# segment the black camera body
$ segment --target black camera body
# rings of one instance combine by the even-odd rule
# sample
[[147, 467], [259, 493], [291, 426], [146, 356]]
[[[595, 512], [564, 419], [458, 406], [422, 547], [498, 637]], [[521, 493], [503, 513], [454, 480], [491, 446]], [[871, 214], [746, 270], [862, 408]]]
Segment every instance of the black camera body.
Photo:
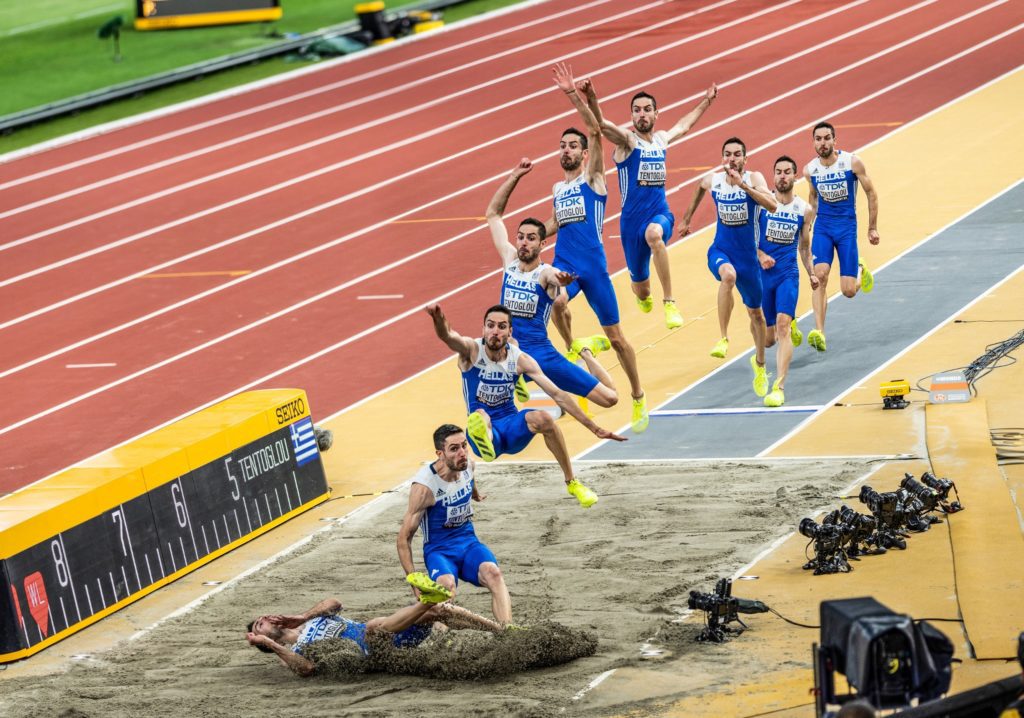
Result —
[[[940, 507], [947, 514], [955, 513], [964, 509], [959, 499], [958, 493], [954, 482], [944, 478], [940, 479], [935, 477], [932, 473], [927, 471], [921, 475], [921, 482], [938, 493], [940, 500]], [[956, 500], [950, 503], [948, 500], [950, 489], [954, 492]]]
[[[712, 642], [721, 643], [727, 640], [730, 635], [739, 635], [747, 626], [739, 617], [738, 613], [760, 613], [769, 611], [767, 606], [760, 601], [738, 598], [731, 596], [732, 584], [731, 579], [723, 578], [716, 583], [715, 592], [710, 594], [691, 590], [687, 604], [690, 609], [704, 611], [706, 615], [706, 627], [696, 640], [700, 642]], [[729, 626], [732, 622], [740, 623], [740, 628]]]
[[798, 527], [799, 533], [813, 541], [815, 556], [802, 567], [806, 570], [813, 570], [815, 575], [849, 572], [851, 569], [845, 547], [853, 538], [854, 528], [845, 523], [828, 522], [829, 516], [818, 525], [812, 518], [803, 518]]
[[877, 526], [872, 542], [879, 547], [887, 549], [896, 548], [902, 550], [906, 548], [905, 536], [906, 512], [899, 492], [878, 492], [866, 484], [861, 490], [859, 497], [860, 501], [867, 506], [876, 520]]

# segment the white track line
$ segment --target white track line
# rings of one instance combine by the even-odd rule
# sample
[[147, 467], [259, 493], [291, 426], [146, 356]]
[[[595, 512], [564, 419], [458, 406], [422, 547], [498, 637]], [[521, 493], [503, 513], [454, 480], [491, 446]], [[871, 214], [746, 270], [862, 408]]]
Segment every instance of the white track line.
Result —
[[[351, 280], [324, 292], [204, 343], [65, 401], [0, 429], [2, 435], [81, 402], [220, 343], [351, 286], [360, 280]], [[450, 291], [344, 339], [206, 403], [192, 411], [204, 408], [304, 365], [421, 311], [423, 305], [437, 303], [466, 289], [501, 271], [496, 269]], [[834, 116], [909, 82], [933, 70], [946, 65], [1023, 28], [1023, 23], [901, 80], [829, 115]], [[410, 257], [375, 270], [369, 275], [377, 275], [415, 258], [436, 251], [436, 244]], [[779, 142], [777, 137], [762, 147], [769, 147]], [[784, 136], [789, 136], [799, 131], [807, 131], [804, 126]]]
[[[378, 224], [356, 233], [335, 240], [319, 246], [295, 257], [277, 263], [268, 267], [256, 271], [232, 281], [212, 288], [198, 295], [195, 295], [136, 319], [74, 343], [6, 370], [0, 373], [0, 378], [7, 376], [55, 357], [123, 330], [141, 323], [157, 316], [181, 307], [192, 302], [223, 290], [243, 281], [247, 281], [286, 264], [327, 249], [340, 243], [383, 226], [384, 222]], [[438, 245], [434, 245], [435, 249], [461, 239], [481, 229], [483, 225], [481, 225], [456, 236]], [[682, 140], [684, 141], [697, 136], [718, 126], [726, 124], [733, 118], [729, 118], [698, 132], [693, 133]], [[546, 196], [543, 198], [516, 211], [520, 212], [545, 202], [550, 196]], [[676, 192], [699, 178], [695, 177], [681, 184], [675, 188], [669, 191], [669, 194]], [[134, 276], [140, 276], [145, 273], [150, 273], [167, 265], [167, 263], [156, 267], [152, 267]], [[26, 317], [22, 317], [0, 325], [0, 329], [5, 328], [18, 321], [24, 321]], [[769, 146], [799, 131], [799, 128], [768, 144]], [[375, 272], [365, 275], [359, 279], [367, 279], [377, 275], [379, 272]], [[504, 175], [499, 175], [494, 178], [490, 178], [482, 183], [478, 183], [476, 186], [493, 181]], [[849, 109], [856, 105], [851, 105], [836, 111], [834, 114], [838, 114]], [[421, 256], [421, 252], [407, 258], [403, 261], [410, 261], [415, 258]], [[421, 210], [423, 207], [410, 210], [405, 214], [409, 214]], [[293, 305], [292, 310], [305, 306], [305, 304]], [[608, 217], [606, 221], [610, 221], [619, 215], [615, 214]], [[821, 81], [816, 80], [806, 86], [812, 86]], [[884, 18], [877, 22], [886, 22], [890, 18]], [[723, 84], [731, 84], [738, 81], [737, 79]], [[352, 284], [347, 283], [340, 288], [346, 288]], [[776, 100], [773, 100], [761, 104], [768, 105]], [[398, 266], [402, 261], [400, 261], [389, 266]], [[748, 110], [738, 116], [748, 113], [753, 110]], [[757, 150], [752, 150], [751, 154], [757, 153]], [[879, 56], [886, 51], [875, 54]], [[861, 64], [865, 61], [861, 61], [854, 64]], [[341, 291], [338, 287], [333, 291]], [[318, 295], [319, 298], [327, 295]], [[830, 39], [829, 44], [835, 40]], [[41, 309], [36, 311], [41, 314]], [[788, 60], [795, 56], [789, 56]], [[615, 170], [610, 169], [609, 173]], [[333, 293], [330, 289], [328, 293]]]
[[[74, 169], [139, 149], [147, 149], [155, 143], [173, 139], [218, 125], [384, 75], [394, 71], [478, 44], [490, 41], [568, 15], [577, 13], [614, 0], [593, 0], [588, 3], [452, 45], [427, 53], [334, 82], [225, 115], [157, 135], [104, 152], [8, 181], [0, 184], [1, 190]], [[388, 52], [401, 44], [390, 44], [371, 48], [359, 53], [258, 81], [200, 98], [85, 130], [79, 133], [0, 156], [0, 164], [85, 139], [207, 104], [272, 85], [285, 83], [302, 76], [366, 59], [369, 53]], [[440, 33], [457, 31], [473, 24], [478, 24], [529, 6], [540, 4], [550, 0], [532, 0], [441, 28]], [[437, 36], [438, 32], [426, 34], [416, 34], [400, 40], [402, 44], [420, 41]]]
[[[389, 182], [371, 186], [261, 227], [153, 266], [119, 279], [40, 308], [1, 323], [0, 330], [20, 323], [155, 272], [235, 243], [363, 195], [399, 179], [403, 179], [419, 172], [439, 165], [456, 157], [475, 152], [475, 147], [415, 169], [393, 178]], [[336, 244], [366, 234], [387, 224], [498, 180], [504, 177], [504, 172], [476, 183], [438, 199], [317, 247], [317, 248], [286, 259], [209, 291], [221, 291], [241, 281], [250, 280], [266, 272], [300, 260], [313, 253], [331, 248]], [[862, 32], [905, 13], [936, 1], [926, 0], [911, 8], [882, 19], [793, 55], [723, 83], [722, 87], [729, 86], [786, 63], [795, 58], [832, 44], [839, 39]], [[539, 127], [557, 118], [572, 115], [572, 110], [560, 115], [537, 122], [530, 126], [509, 133], [493, 141], [500, 141]], [[751, 112], [745, 111], [705, 129], [690, 134], [679, 142], [684, 142]], [[730, 53], [722, 53], [656, 78], [650, 81], [660, 80]], [[674, 108], [698, 97], [694, 95], [678, 102], [664, 106], [663, 110]], [[795, 89], [761, 105], [766, 106], [779, 99], [793, 94]], [[208, 291], [182, 301], [193, 301], [208, 295]], [[761, 39], [768, 39], [776, 35], [785, 34], [789, 30], [782, 30]], [[615, 97], [626, 94], [633, 90], [623, 90], [608, 97]], [[556, 152], [537, 158], [535, 162], [555, 156]], [[816, 82], [804, 84], [801, 89], [815, 86]], [[810, 24], [822, 18], [815, 18], [804, 22]], [[852, 69], [865, 61], [861, 61], [845, 69]], [[180, 302], [171, 307], [182, 306]], [[7, 282], [0, 282], [1, 288]], [[607, 174], [614, 172], [612, 167]], [[756, 44], [757, 40], [747, 44]]]
[[[475, 66], [497, 61], [536, 46], [544, 46], [551, 42], [603, 24], [634, 15], [634, 11], [630, 10], [608, 18], [546, 37], [415, 80], [391, 87], [335, 105], [194, 150], [114, 175], [1, 212], [0, 220], [173, 165], [269, 135], [357, 107], [364, 107], [375, 101], [399, 96], [406, 91], [464, 71]], [[142, 199], [145, 203], [166, 196], [164, 192], [173, 193], [320, 146], [409, 116], [491, 85], [496, 85], [546, 65], [542, 63], [511, 74], [505, 74], [490, 81], [432, 99], [406, 110], [400, 110], [385, 118], [377, 118], [280, 151], [174, 187], [169, 190], [153, 193]], [[678, 23], [689, 15], [659, 22], [624, 35], [622, 39], [654, 30], [662, 26]], [[3, 250], [46, 236], [67, 226], [63, 226], [0, 245]], [[723, 0], [698, 12], [705, 12], [738, 0]], [[587, 51], [615, 43], [617, 38], [600, 43]], [[662, 5], [660, 1], [640, 7], [637, 11]], [[88, 217], [108, 216], [110, 209]], [[363, 158], [377, 154], [376, 150], [365, 154]], [[137, 206], [134, 202], [120, 207]]]
[[[458, 98], [545, 68], [562, 59], [592, 52], [598, 48], [619, 42], [624, 36], [576, 51], [569, 56], [556, 56], [523, 69], [440, 96], [405, 111], [396, 112], [384, 118], [377, 118], [244, 163], [184, 182], [1, 244], [0, 251], [7, 250], [224, 178], [341, 139], [403, 119], [416, 112], [450, 102]], [[522, 96], [422, 132], [341, 160], [214, 206], [71, 256], [1, 281], [2, 287], [119, 247], [168, 229], [173, 228], [359, 163], [393, 151], [407, 151], [411, 144], [438, 136], [503, 110], [519, 107], [527, 101], [550, 94], [550, 90], [544, 89]], [[633, 63], [638, 60], [714, 34], [716, 30], [708, 30], [634, 57], [605, 69]], [[803, 0], [789, 0], [785, 3], [718, 27], [718, 31], [736, 25], [742, 25], [751, 18], [779, 10]], [[639, 34], [664, 25], [679, 23], [696, 13], [688, 13], [630, 33]], [[377, 93], [376, 98], [391, 96], [399, 87]], [[444, 159], [448, 160], [478, 149], [474, 147]], [[373, 98], [360, 98], [351, 104], [361, 105]], [[565, 111], [551, 120], [571, 114]], [[6, 214], [18, 213], [21, 209], [13, 209]], [[226, 146], [234, 141], [227, 141], [220, 146]]]

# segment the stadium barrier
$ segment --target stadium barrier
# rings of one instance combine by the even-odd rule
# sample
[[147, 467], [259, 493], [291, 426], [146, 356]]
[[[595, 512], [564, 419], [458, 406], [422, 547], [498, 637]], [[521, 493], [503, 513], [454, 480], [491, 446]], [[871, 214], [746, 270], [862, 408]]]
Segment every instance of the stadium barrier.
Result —
[[242, 393], [0, 499], [0, 664], [28, 657], [190, 572], [329, 498], [329, 491], [305, 392], [293, 388]]

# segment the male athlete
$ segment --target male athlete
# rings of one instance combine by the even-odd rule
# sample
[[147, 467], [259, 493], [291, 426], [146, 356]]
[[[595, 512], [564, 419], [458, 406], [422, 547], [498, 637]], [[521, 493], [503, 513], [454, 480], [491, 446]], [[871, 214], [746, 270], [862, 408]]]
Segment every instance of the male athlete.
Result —
[[[638, 434], [645, 431], [649, 423], [646, 399], [639, 377], [635, 351], [622, 332], [616, 296], [608, 271], [602, 238], [607, 192], [604, 175], [603, 154], [600, 128], [593, 113], [579, 96], [569, 67], [562, 62], [553, 68], [555, 84], [567, 95], [582, 117], [587, 128], [587, 135], [574, 128], [565, 129], [560, 140], [560, 164], [564, 171], [564, 181], [554, 184], [554, 222], [548, 227], [559, 234], [553, 264], [555, 268], [575, 276], [576, 280], [568, 289], [569, 300], [582, 292], [595, 313], [604, 332], [609, 340], [630, 383], [632, 402], [631, 429]], [[578, 343], [572, 341], [568, 312], [556, 325], [563, 337], [570, 345], [570, 358], [577, 356]]]
[[[596, 359], [597, 354], [612, 347], [605, 335], [597, 335], [577, 341], [577, 353], [586, 363], [589, 373], [569, 360], [554, 348], [548, 336], [547, 325], [554, 303], [560, 299], [566, 301], [561, 288], [574, 280], [572, 276], [539, 261], [546, 236], [545, 223], [533, 218], [525, 218], [519, 224], [515, 244], [510, 243], [503, 216], [508, 200], [521, 178], [531, 171], [532, 163], [524, 157], [497, 191], [487, 208], [486, 215], [493, 242], [504, 267], [501, 304], [511, 309], [513, 334], [521, 349], [535, 359], [546, 376], [559, 388], [606, 408], [616, 405], [618, 397], [609, 374]], [[517, 383], [517, 393], [522, 384]]]
[[415, 572], [411, 545], [412, 539], [419, 527], [423, 528], [424, 563], [429, 576], [454, 596], [459, 579], [487, 588], [492, 595], [492, 610], [496, 620], [503, 625], [508, 625], [512, 619], [510, 595], [493, 552], [477, 538], [472, 522], [473, 509], [470, 501], [482, 501], [485, 497], [479, 493], [474, 476], [474, 463], [470, 460], [466, 435], [461, 427], [445, 423], [432, 434], [437, 460], [422, 467], [412, 479], [408, 508], [397, 536], [397, 546], [400, 563], [408, 576]]
[[751, 321], [750, 328], [755, 343], [755, 355], [750, 358], [754, 374], [753, 385], [756, 395], [763, 398], [768, 392], [768, 378], [765, 368], [765, 318], [761, 307], [762, 297], [761, 270], [758, 262], [755, 217], [755, 207], [760, 206], [770, 211], [776, 211], [777, 203], [760, 172], [745, 171], [746, 148], [741, 139], [733, 137], [726, 140], [722, 149], [722, 170], [704, 177], [698, 185], [684, 217], [681, 236], [688, 234], [693, 216], [705, 193], [709, 191], [716, 206], [717, 222], [715, 237], [708, 251], [708, 268], [720, 283], [718, 294], [718, 314], [722, 336], [711, 352], [712, 357], [724, 358], [728, 350], [728, 326], [734, 304], [732, 289], [737, 288]]
[[683, 320], [674, 300], [666, 245], [673, 235], [674, 217], [669, 208], [665, 191], [667, 146], [682, 137], [695, 125], [717, 96], [717, 86], [712, 84], [697, 106], [666, 131], [654, 131], [655, 123], [659, 115], [655, 98], [646, 92], [639, 92], [631, 99], [631, 115], [633, 131], [627, 132], [603, 117], [592, 82], [586, 79], [577, 83], [577, 88], [586, 95], [587, 103], [599, 122], [603, 135], [615, 145], [613, 156], [617, 169], [621, 198], [620, 235], [636, 301], [642, 312], [649, 313], [654, 305], [651, 296], [650, 267], [652, 256], [657, 275], [662, 286], [665, 321], [669, 329], [681, 327]]
[[425, 309], [432, 318], [436, 335], [458, 355], [458, 365], [462, 373], [463, 391], [469, 413], [467, 420], [467, 432], [472, 450], [488, 463], [503, 454], [514, 454], [523, 450], [537, 433], [543, 434], [546, 444], [562, 470], [567, 489], [586, 509], [598, 500], [597, 495], [574, 477], [563, 435], [551, 414], [541, 410], [517, 410], [513, 400], [514, 388], [519, 374], [526, 374], [563, 409], [600, 438], [621, 441], [626, 439], [602, 428], [588, 417], [567, 394], [554, 385], [531, 356], [508, 342], [512, 335], [511, 312], [505, 307], [496, 304], [485, 312], [483, 338], [475, 340], [460, 335], [452, 331], [439, 305], [432, 305]]
[[868, 294], [873, 288], [873, 276], [859, 259], [857, 239], [856, 198], [858, 182], [863, 188], [868, 200], [868, 241], [875, 246], [881, 241], [877, 228], [878, 202], [877, 194], [861, 159], [852, 154], [835, 148], [835, 127], [823, 121], [814, 126], [812, 133], [816, 157], [805, 166], [804, 175], [809, 184], [809, 205], [817, 214], [811, 249], [814, 271], [820, 283], [811, 296], [817, 327], [807, 334], [808, 344], [820, 352], [826, 351], [825, 326], [827, 307], [827, 285], [834, 256], [838, 255], [840, 270], [840, 286], [843, 296], [854, 298], [859, 288]]
[[303, 614], [289, 615], [263, 615], [248, 624], [246, 636], [249, 643], [263, 652], [276, 654], [281, 663], [304, 678], [315, 673], [316, 665], [302, 653], [314, 642], [333, 638], [350, 640], [365, 655], [371, 654], [373, 637], [382, 634], [393, 634], [393, 645], [400, 648], [413, 648], [429, 637], [433, 629], [441, 630], [465, 628], [498, 632], [504, 630], [498, 624], [454, 605], [441, 603], [451, 598], [446, 589], [419, 572], [406, 577], [418, 589], [418, 602], [384, 617], [375, 618], [365, 623], [354, 621], [337, 614], [344, 606], [336, 599], [324, 599]]
[[764, 406], [777, 407], [784, 405], [784, 386], [794, 346], [799, 346], [803, 338], [794, 319], [798, 297], [800, 277], [797, 262], [797, 252], [808, 274], [813, 290], [819, 285], [813, 270], [810, 257], [810, 229], [814, 221], [814, 212], [802, 198], [794, 195], [793, 189], [798, 170], [796, 162], [788, 156], [781, 156], [774, 163], [774, 195], [779, 205], [773, 213], [758, 207], [758, 258], [762, 271], [762, 306], [767, 329], [766, 348], [778, 343], [776, 362], [778, 375], [769, 394], [764, 397]]

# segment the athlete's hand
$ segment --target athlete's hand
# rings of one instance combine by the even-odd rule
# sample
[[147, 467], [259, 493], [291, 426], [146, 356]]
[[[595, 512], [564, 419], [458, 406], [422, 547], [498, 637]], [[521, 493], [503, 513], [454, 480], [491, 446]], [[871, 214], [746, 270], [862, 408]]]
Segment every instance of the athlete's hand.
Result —
[[874, 245], [878, 245], [880, 241], [880, 237], [878, 231], [875, 229], [868, 229], [868, 237], [870, 244]]
[[564, 93], [569, 94], [576, 91], [575, 85], [572, 74], [571, 66], [563, 62], [556, 64], [552, 69], [554, 77], [553, 78], [556, 84]]
[[512, 170], [512, 175], [519, 178], [530, 172], [532, 168], [532, 161], [528, 158], [525, 157], [520, 159], [519, 164]]
[[591, 78], [586, 78], [576, 81], [575, 86], [576, 90], [589, 99], [597, 96], [596, 95]]
[[578, 278], [578, 275], [563, 271], [555, 271], [555, 280], [563, 287], [568, 286]]
[[592, 432], [599, 438], [622, 442], [628, 440], [627, 438], [616, 434], [599, 426]]
[[269, 637], [259, 634], [248, 632], [246, 636], [248, 643], [253, 646], [262, 646], [272, 649], [274, 642]]
[[763, 269], [768, 270], [775, 266], [775, 261], [773, 257], [759, 249], [758, 250], [758, 257], [760, 264]]
[[679, 231], [679, 235], [681, 238], [686, 236], [691, 233], [690, 222], [685, 220]]
[[445, 316], [442, 309], [439, 304], [425, 306], [425, 310], [435, 322], [445, 322]]
[[722, 169], [726, 174], [728, 183], [734, 186], [738, 186], [743, 182], [742, 175], [728, 164], [723, 164]]
[[813, 290], [817, 290], [820, 286], [820, 282], [818, 278], [815, 274], [811, 273], [809, 276], [810, 283]]
[[706, 98], [710, 103], [717, 97], [718, 93], [718, 89], [716, 83], [712, 83], [706, 92]]
[[483, 502], [487, 497], [487, 495], [479, 493], [475, 489], [472, 495], [472, 499], [477, 502]]
[[304, 616], [300, 615], [282, 615], [277, 614], [266, 616], [267, 621], [283, 628], [297, 628], [306, 622]]

